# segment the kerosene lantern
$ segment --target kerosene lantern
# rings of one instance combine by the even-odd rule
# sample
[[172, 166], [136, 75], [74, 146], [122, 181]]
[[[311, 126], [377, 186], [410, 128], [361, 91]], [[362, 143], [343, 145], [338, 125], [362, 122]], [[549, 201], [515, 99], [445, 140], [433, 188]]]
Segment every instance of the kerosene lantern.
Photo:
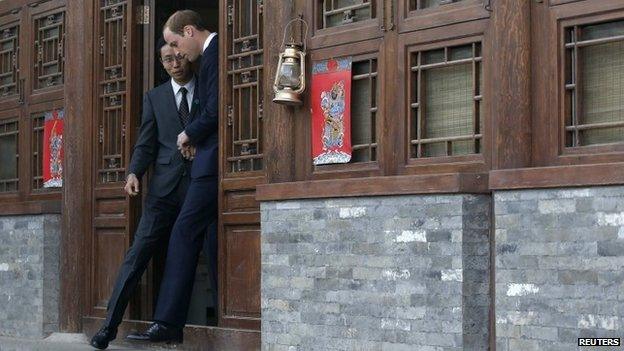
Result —
[[[284, 38], [282, 44], [283, 52], [279, 54], [279, 60], [274, 85], [274, 97], [273, 102], [280, 104], [295, 106], [304, 104], [300, 97], [306, 89], [305, 72], [305, 62], [306, 50], [305, 41], [307, 36], [308, 26], [306, 22], [301, 18], [297, 18], [289, 21], [285, 28]], [[286, 44], [286, 37], [294, 22], [301, 22], [305, 29], [305, 33], [302, 37], [300, 42], [296, 42], [292, 32], [290, 37], [290, 41]]]

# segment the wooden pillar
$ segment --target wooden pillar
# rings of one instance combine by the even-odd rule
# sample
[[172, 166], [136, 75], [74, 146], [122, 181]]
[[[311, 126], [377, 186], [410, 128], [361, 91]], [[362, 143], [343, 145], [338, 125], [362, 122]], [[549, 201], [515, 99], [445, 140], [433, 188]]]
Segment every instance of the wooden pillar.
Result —
[[90, 140], [90, 88], [88, 84], [90, 73], [90, 57], [88, 53], [92, 51], [93, 41], [90, 35], [92, 28], [91, 16], [86, 1], [67, 0], [67, 17], [65, 69], [66, 74], [65, 87], [64, 172], [61, 242], [60, 249], [60, 297], [59, 304], [60, 330], [66, 332], [79, 332], [82, 328], [83, 309], [85, 305], [86, 270], [85, 259], [85, 241], [86, 233], [89, 204], [89, 194], [91, 174], [89, 171], [91, 167], [89, 160]]
[[288, 21], [296, 16], [299, 1], [266, 0], [264, 7], [264, 14], [265, 60], [264, 64], [265, 74], [264, 105], [263, 103], [264, 149], [266, 167], [267, 183], [273, 183], [288, 182], [294, 180], [295, 174], [295, 142], [294, 133], [295, 123], [294, 119], [297, 111], [302, 108], [279, 105], [272, 102], [273, 96], [273, 84], [278, 62], [278, 56], [281, 51], [281, 39], [284, 34], [284, 27]]
[[492, 88], [491, 107], [494, 140], [492, 158], [492, 169], [520, 168], [531, 166], [531, 113], [530, 90], [531, 79], [530, 56], [531, 47], [530, 24], [530, 0], [497, 0], [492, 2], [493, 9], [491, 30], [492, 36], [492, 42], [490, 59]]

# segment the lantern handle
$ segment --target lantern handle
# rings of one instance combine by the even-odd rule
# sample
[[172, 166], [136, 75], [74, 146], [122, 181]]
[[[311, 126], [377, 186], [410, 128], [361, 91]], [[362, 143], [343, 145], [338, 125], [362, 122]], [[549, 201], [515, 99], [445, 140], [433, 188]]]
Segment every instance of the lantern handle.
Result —
[[[306, 47], [307, 47], [306, 43], [306, 39], [308, 34], [308, 27], [309, 29], [307, 22], [303, 19], [299, 17], [298, 17], [291, 20], [287, 23], [285, 27], [283, 40], [282, 43], [282, 47], [285, 47], [286, 42], [286, 38], [288, 31], [289, 26], [290, 26], [295, 22], [299, 21], [305, 25], [305, 29], [304, 33], [305, 33], [301, 39], [302, 39], [303, 50], [306, 51]], [[292, 35], [291, 38], [294, 42], [294, 39]]]

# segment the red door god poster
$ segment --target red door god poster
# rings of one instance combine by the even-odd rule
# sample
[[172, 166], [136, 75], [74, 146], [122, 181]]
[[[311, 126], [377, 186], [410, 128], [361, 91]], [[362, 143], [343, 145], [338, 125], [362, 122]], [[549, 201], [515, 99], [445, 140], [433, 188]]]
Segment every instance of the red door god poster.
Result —
[[351, 128], [350, 124], [351, 72], [351, 57], [319, 61], [313, 64], [311, 90], [312, 97], [311, 102], [312, 124], [312, 150], [313, 164], [317, 165], [337, 163], [348, 163], [351, 158]]
[[64, 113], [63, 109], [49, 111], [45, 113], [43, 148], [43, 179], [45, 188], [58, 187], [62, 187], [63, 161], [63, 143]]

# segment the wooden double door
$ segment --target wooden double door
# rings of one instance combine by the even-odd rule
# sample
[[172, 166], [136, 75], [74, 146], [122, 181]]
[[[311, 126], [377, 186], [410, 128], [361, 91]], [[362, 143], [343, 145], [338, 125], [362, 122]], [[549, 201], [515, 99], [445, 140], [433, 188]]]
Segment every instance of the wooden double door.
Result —
[[[220, 167], [218, 253], [219, 299], [218, 327], [258, 330], [260, 326], [260, 224], [259, 205], [255, 199], [255, 185], [265, 182], [262, 154], [263, 50], [262, 19], [262, 1], [222, 0], [216, 5], [207, 5], [201, 1], [117, 0], [97, 0], [89, 11], [93, 14], [92, 118], [90, 124], [92, 167], [90, 202], [90, 222], [86, 247], [87, 280], [85, 313], [87, 318], [105, 317], [107, 303], [119, 268], [127, 249], [131, 244], [140, 213], [141, 201], [128, 198], [124, 193], [125, 173], [139, 129], [142, 95], [148, 89], [158, 84], [162, 75], [154, 48], [154, 44], [168, 15], [176, 9], [194, 8], [205, 16], [210, 29], [219, 33], [220, 59]], [[151, 320], [160, 273], [153, 265], [144, 276], [138, 292], [127, 311], [126, 319]]]

